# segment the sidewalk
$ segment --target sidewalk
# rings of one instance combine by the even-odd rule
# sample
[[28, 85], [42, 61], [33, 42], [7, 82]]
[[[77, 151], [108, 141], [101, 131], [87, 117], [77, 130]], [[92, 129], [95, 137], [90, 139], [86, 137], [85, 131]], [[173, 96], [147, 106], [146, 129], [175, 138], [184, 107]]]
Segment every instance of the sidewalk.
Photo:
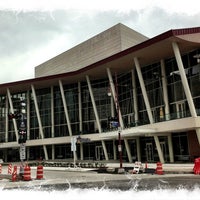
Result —
[[[44, 167], [44, 179], [40, 180], [36, 180], [36, 167], [31, 167], [31, 173], [32, 181], [19, 181], [13, 182], [9, 180], [0, 180], [0, 188], [5, 189], [14, 189], [18, 188], [25, 189], [48, 189], [69, 189], [70, 187], [81, 188], [91, 188], [95, 187], [98, 188], [107, 187], [113, 189], [117, 189], [126, 190], [136, 186], [141, 189], [153, 189], [161, 186], [164, 187], [177, 187], [181, 185], [184, 185], [188, 187], [192, 187], [195, 185], [200, 185], [200, 175], [194, 175], [192, 172], [193, 164], [164, 164], [163, 167], [164, 172], [177, 172], [175, 173], [164, 173], [164, 175], [148, 174], [144, 173], [140, 174], [132, 174], [126, 173], [122, 174], [102, 173], [98, 173], [94, 171], [90, 171], [80, 172], [70, 171], [69, 168], [61, 167]], [[119, 167], [118, 163], [109, 163], [108, 166], [111, 167]], [[133, 164], [124, 163], [123, 167], [132, 168]], [[4, 165], [2, 173], [7, 173], [7, 167]], [[148, 164], [148, 167], [155, 168], [156, 164]]]
[[[187, 163], [173, 164], [175, 163], [171, 164], [167, 163], [168, 164], [162, 164], [163, 169], [164, 173], [179, 174], [184, 174], [189, 173], [189, 174], [193, 173], [193, 169], [194, 165], [193, 163]], [[105, 165], [108, 167], [111, 168], [117, 168], [119, 167], [119, 163], [109, 163]], [[123, 167], [126, 168], [130, 168], [130, 169], [134, 167], [134, 163], [123, 163]], [[157, 166], [156, 163], [147, 163], [147, 168], [154, 169], [156, 169]], [[145, 163], [142, 163], [142, 165], [145, 169]]]

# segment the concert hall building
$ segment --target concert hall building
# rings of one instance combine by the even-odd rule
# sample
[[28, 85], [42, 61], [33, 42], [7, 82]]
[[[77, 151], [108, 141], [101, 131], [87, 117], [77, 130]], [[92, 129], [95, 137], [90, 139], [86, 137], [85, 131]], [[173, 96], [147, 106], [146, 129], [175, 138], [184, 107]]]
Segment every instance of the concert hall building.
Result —
[[27, 126], [26, 157], [28, 161], [35, 160], [42, 158], [46, 160], [69, 160], [73, 158], [73, 153], [71, 149], [71, 139], [76, 137], [76, 160], [109, 161], [119, 160], [118, 146], [120, 138], [123, 162], [143, 161], [168, 163], [181, 162], [193, 162], [194, 158], [200, 157], [200, 27], [178, 29], [170, 30], [152, 38], [147, 37], [122, 24], [118, 24], [34, 68], [35, 69], [35, 77], [31, 79], [0, 84], [0, 157], [6, 162], [19, 161], [19, 152], [17, 119], [9, 119], [8, 114], [17, 111], [21, 97], [26, 101]]

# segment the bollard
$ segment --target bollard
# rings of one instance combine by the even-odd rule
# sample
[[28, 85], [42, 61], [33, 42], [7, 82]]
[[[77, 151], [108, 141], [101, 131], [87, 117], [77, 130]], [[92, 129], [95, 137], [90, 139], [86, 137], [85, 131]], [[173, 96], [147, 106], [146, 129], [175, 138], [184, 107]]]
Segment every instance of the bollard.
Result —
[[148, 167], [148, 163], [146, 161], [145, 163], [145, 169], [149, 168]]
[[40, 180], [43, 179], [43, 167], [44, 166], [41, 165], [37, 166], [37, 174], [36, 179]]
[[163, 171], [162, 164], [163, 163], [157, 162], [156, 174], [161, 175], [163, 175]]
[[195, 161], [193, 171], [195, 175], [199, 175], [200, 173], [200, 158], [196, 158]]
[[12, 182], [16, 181], [17, 179], [17, 166], [14, 166], [12, 176]]
[[24, 169], [24, 173], [23, 178], [24, 181], [30, 181], [31, 179], [31, 171], [30, 166], [26, 165]]
[[12, 174], [12, 164], [9, 164], [8, 167], [8, 174]]

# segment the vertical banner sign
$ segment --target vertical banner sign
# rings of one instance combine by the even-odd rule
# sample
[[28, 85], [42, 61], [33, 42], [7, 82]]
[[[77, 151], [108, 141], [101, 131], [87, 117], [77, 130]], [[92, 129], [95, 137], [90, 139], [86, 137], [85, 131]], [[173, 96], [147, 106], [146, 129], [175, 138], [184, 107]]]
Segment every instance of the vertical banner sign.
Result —
[[26, 149], [24, 144], [20, 144], [20, 160], [25, 160], [26, 158]]
[[76, 148], [77, 137], [71, 137], [71, 151], [73, 151], [74, 167], [75, 169], [76, 163], [75, 165], [76, 154], [75, 156]]
[[72, 137], [71, 140], [71, 151], [76, 151], [76, 146], [77, 138], [76, 137]]

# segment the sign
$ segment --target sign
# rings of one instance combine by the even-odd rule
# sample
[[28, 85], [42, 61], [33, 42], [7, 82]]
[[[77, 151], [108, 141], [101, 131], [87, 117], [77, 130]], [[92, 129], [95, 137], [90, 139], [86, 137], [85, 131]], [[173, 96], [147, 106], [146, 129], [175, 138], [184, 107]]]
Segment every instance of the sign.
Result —
[[26, 149], [24, 144], [20, 144], [20, 160], [25, 160], [26, 158]]
[[118, 151], [121, 152], [122, 150], [122, 146], [120, 145], [118, 145]]
[[77, 138], [76, 137], [72, 137], [71, 140], [71, 151], [76, 151], [76, 146]]

